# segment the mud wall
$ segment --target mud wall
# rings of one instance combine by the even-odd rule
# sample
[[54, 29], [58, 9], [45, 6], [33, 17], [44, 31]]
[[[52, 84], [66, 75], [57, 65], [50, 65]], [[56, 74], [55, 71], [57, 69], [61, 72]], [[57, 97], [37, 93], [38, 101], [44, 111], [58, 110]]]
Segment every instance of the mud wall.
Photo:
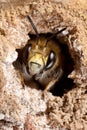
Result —
[[[64, 1], [58, 0], [40, 0], [36, 1], [32, 0], [31, 1], [25, 0], [26, 1], [18, 0], [13, 1], [9, 0], [3, 1], [0, 2], [0, 130], [8, 130], [6, 129], [15, 130], [31, 130], [29, 129], [36, 130], [42, 129], [47, 130], [61, 130], [59, 129], [66, 130], [86, 130], [87, 128], [87, 70], [87, 36], [86, 38], [87, 32], [87, 4], [86, 0], [81, 1], [81, 0], [77, 1], [75, 0], [71, 1], [63, 0]], [[23, 88], [21, 80], [21, 75], [19, 71], [13, 66], [13, 62], [17, 59], [18, 55], [16, 49], [20, 49], [26, 45], [29, 38], [28, 33], [35, 34], [33, 29], [27, 18], [27, 15], [30, 15], [33, 19], [37, 28], [39, 33], [45, 33], [49, 32], [51, 33], [55, 33], [55, 31], [65, 27], [67, 27], [67, 31], [63, 34], [58, 36], [58, 37], [63, 43], [68, 45], [69, 52], [75, 64], [72, 72], [67, 76], [72, 79], [74, 83], [73, 88], [65, 92], [62, 97], [58, 96], [53, 96], [51, 92], [46, 92], [43, 99], [43, 90], [38, 90], [29, 85]]]

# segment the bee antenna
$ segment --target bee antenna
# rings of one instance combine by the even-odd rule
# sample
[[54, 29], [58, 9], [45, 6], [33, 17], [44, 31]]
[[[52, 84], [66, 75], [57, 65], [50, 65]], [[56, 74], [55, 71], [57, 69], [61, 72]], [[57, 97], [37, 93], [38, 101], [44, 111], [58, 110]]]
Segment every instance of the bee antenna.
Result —
[[62, 29], [53, 34], [48, 40], [52, 39], [54, 37], [62, 32], [66, 29], [66, 27]]
[[38, 38], [39, 36], [39, 34], [35, 25], [31, 17], [29, 16], [27, 16], [27, 17], [33, 28], [37, 36]]
[[46, 46], [48, 41], [49, 41], [54, 37], [62, 32], [66, 29], [66, 27], [62, 29], [53, 34], [51, 37], [49, 37], [46, 43]]

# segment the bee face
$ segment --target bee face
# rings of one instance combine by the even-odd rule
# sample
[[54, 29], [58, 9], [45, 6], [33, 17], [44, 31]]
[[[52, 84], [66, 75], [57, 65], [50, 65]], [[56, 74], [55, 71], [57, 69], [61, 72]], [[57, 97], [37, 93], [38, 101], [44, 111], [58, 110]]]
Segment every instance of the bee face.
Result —
[[42, 88], [46, 89], [44, 90], [49, 90], [55, 83], [56, 82], [59, 80], [63, 73], [62, 66], [62, 56], [60, 47], [57, 42], [56, 40], [52, 39], [48, 40], [48, 37], [45, 37], [48, 35], [40, 35], [39, 39], [36, 35], [33, 39], [31, 36], [31, 38], [28, 42], [28, 43], [25, 48], [24, 47], [22, 52], [23, 54], [23, 62], [22, 62], [23, 64], [22, 69], [24, 70], [22, 70], [24, 78], [25, 81], [29, 81], [34, 79], [34, 81], [38, 81], [39, 84], [41, 84]]
[[47, 38], [46, 38], [43, 36], [41, 36], [38, 40], [37, 36], [36, 38], [32, 40], [32, 38], [29, 42], [28, 53], [28, 66], [29, 70], [28, 70], [30, 74], [31, 75], [35, 75], [40, 73], [44, 71], [47, 71], [53, 68], [55, 68], [55, 66], [59, 65], [59, 60], [60, 56], [59, 56], [60, 54], [58, 53], [60, 53], [58, 45], [54, 42], [53, 41], [53, 40], [47, 42]]

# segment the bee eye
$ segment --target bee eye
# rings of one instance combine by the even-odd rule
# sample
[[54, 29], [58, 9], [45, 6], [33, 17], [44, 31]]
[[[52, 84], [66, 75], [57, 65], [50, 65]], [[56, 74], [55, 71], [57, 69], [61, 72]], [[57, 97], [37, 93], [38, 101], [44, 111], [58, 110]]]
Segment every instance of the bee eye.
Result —
[[52, 67], [55, 61], [55, 53], [52, 51], [51, 51], [47, 62], [46, 69], [48, 69]]
[[50, 60], [54, 60], [55, 59], [55, 55], [54, 52], [51, 52], [50, 55]]
[[31, 44], [29, 44], [28, 51], [29, 53], [31, 49]]

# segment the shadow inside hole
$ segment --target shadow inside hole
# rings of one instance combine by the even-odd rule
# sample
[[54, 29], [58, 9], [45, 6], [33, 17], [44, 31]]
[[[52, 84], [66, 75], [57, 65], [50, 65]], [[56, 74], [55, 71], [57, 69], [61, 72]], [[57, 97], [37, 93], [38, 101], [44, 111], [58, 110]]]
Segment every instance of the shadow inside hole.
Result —
[[68, 77], [63, 77], [59, 82], [54, 85], [54, 86], [50, 91], [54, 96], [58, 96], [62, 97], [64, 94], [73, 89], [75, 84], [74, 85], [73, 79], [67, 78]]
[[[54, 87], [52, 87], [50, 91], [53, 95], [58, 96], [62, 97], [60, 96], [62, 96], [69, 91], [75, 86], [72, 79], [69, 79], [68, 76], [74, 69], [74, 63], [72, 58], [71, 57], [69, 50], [68, 45], [63, 43], [60, 43], [59, 40], [55, 37], [52, 39], [57, 40], [58, 43], [61, 49], [62, 54], [64, 58], [63, 68], [64, 74], [60, 81], [55, 84]], [[18, 57], [17, 59], [13, 64], [16, 69], [21, 70], [21, 66], [23, 63], [23, 59], [24, 61], [23, 56], [23, 51], [24, 49], [27, 45], [25, 47], [21, 49], [17, 49], [16, 51], [18, 52]], [[34, 80], [30, 83], [31, 82], [26, 82], [26, 81], [24, 82], [27, 86], [32, 87], [38, 89], [36, 88], [41, 89], [43, 90], [43, 87], [38, 83], [39, 82]], [[36, 35], [31, 35], [29, 36], [33, 37]], [[28, 54], [28, 53], [27, 51], [26, 54], [26, 58]], [[31, 86], [32, 82], [34, 82], [33, 86], [32, 84]], [[48, 35], [50, 35], [49, 33]]]

